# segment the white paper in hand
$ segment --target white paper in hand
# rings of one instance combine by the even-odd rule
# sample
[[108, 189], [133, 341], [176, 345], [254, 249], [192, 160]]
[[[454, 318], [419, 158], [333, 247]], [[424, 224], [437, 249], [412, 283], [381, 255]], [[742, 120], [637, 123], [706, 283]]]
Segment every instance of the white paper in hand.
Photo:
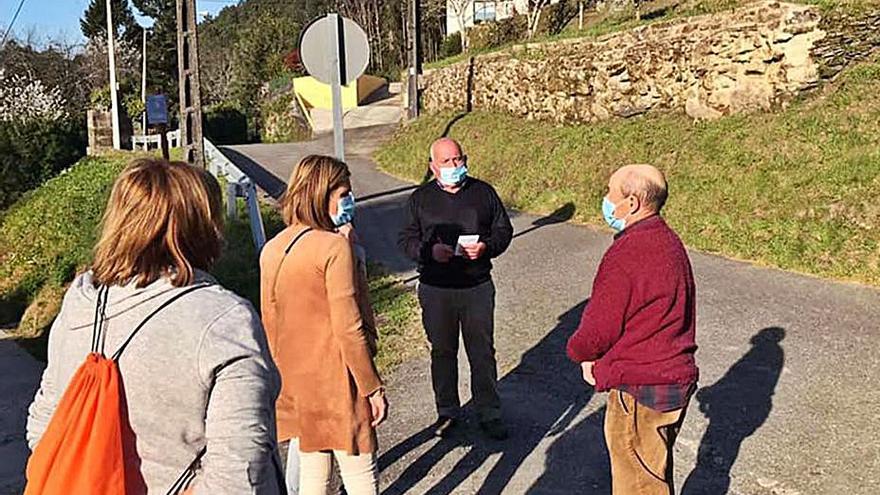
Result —
[[458, 239], [456, 246], [454, 256], [463, 256], [464, 254], [463, 247], [473, 245], [479, 243], [479, 235], [461, 235]]

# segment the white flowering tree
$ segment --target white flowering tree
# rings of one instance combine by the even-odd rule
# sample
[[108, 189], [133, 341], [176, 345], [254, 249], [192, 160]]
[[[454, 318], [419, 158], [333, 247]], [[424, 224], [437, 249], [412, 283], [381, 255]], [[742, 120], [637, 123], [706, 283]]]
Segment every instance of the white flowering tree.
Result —
[[50, 88], [46, 86], [38, 79], [27, 75], [7, 73], [5, 69], [0, 69], [0, 121], [9, 121], [28, 122], [37, 120], [48, 121], [57, 121], [67, 117], [66, 103], [59, 87]]
[[473, 0], [449, 0], [446, 7], [453, 12], [459, 25], [461, 44], [462, 52], [467, 51], [469, 45], [468, 40], [467, 13], [473, 8]]

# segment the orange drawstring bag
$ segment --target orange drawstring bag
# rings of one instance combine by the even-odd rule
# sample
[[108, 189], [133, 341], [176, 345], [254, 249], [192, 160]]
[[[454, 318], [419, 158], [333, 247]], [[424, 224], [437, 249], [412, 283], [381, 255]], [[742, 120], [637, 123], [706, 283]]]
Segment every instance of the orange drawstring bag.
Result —
[[130, 426], [124, 423], [122, 390], [117, 362], [125, 348], [142, 327], [155, 315], [177, 299], [206, 285], [200, 284], [180, 292], [164, 303], [137, 327], [110, 359], [103, 354], [105, 335], [104, 325], [108, 290], [105, 286], [99, 290], [92, 340], [92, 349], [69, 383], [44, 433], [29, 459], [26, 470], [27, 480], [24, 495], [124, 495], [134, 489], [131, 478], [126, 480], [123, 431], [130, 431]]

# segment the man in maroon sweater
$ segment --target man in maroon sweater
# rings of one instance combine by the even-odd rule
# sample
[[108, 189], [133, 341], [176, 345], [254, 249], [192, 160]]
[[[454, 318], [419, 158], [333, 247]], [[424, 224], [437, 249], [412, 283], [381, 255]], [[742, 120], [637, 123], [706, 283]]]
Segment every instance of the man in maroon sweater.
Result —
[[681, 241], [659, 214], [667, 199], [667, 186], [664, 174], [650, 165], [635, 165], [622, 168], [612, 175], [603, 204], [604, 218], [617, 233], [613, 243], [602, 259], [594, 283], [590, 300], [585, 309], [578, 329], [568, 342], [567, 353], [572, 360], [581, 364], [584, 379], [599, 392], [609, 391], [605, 423], [605, 435], [611, 461], [613, 495], [673, 494], [673, 446], [698, 378], [698, 370], [695, 361], [695, 285], [688, 255]]

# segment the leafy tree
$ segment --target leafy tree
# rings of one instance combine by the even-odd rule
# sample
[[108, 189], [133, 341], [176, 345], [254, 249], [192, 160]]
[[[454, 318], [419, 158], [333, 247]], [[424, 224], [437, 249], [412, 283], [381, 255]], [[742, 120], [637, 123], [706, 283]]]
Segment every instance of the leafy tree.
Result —
[[[142, 29], [136, 21], [131, 8], [127, 0], [111, 0], [111, 6], [116, 36], [136, 46], [142, 35]], [[84, 36], [90, 40], [101, 39], [107, 40], [106, 0], [91, 0], [80, 21], [81, 30]]]

